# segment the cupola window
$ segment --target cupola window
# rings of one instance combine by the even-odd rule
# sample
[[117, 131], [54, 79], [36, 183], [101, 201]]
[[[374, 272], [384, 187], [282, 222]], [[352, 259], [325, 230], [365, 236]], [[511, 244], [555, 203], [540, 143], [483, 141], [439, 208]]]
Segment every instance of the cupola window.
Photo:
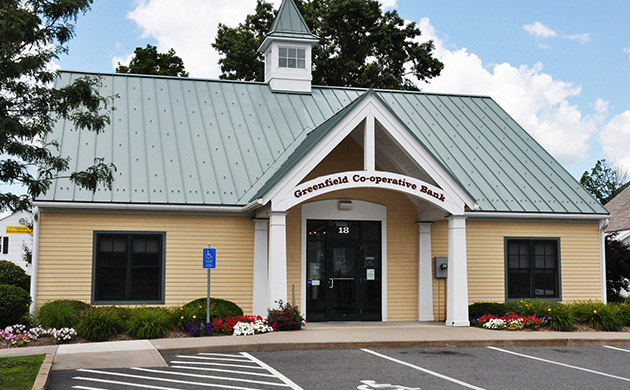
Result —
[[280, 47], [278, 51], [279, 53], [279, 67], [284, 68], [290, 68], [305, 69], [306, 66], [305, 61], [305, 48], [296, 48]]

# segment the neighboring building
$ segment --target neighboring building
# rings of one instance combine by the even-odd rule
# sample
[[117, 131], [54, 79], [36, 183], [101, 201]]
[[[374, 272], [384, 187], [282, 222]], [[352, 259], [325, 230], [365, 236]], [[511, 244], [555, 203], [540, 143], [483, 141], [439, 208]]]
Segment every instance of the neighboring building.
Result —
[[[32, 294], [38, 305], [57, 298], [77, 299], [96, 304], [141, 304], [178, 305], [206, 295], [206, 273], [202, 266], [202, 249], [210, 243], [217, 249], [217, 268], [212, 271], [211, 295], [235, 301], [248, 313], [262, 314], [278, 300], [294, 297], [310, 321], [359, 320], [393, 321], [414, 320], [439, 320], [455, 326], [467, 326], [469, 303], [540, 297], [564, 301], [605, 298], [603, 243], [603, 227], [608, 214], [559, 163], [489, 97], [351, 88], [311, 86], [311, 47], [317, 42], [291, 0], [285, 0], [261, 49], [266, 54], [266, 83], [101, 73], [103, 95], [119, 95], [108, 127], [98, 134], [75, 131], [68, 122], [60, 122], [48, 139], [60, 141], [60, 154], [71, 156], [71, 170], [91, 164], [97, 156], [117, 165], [112, 191], [101, 188], [93, 194], [62, 179], [35, 201], [37, 217]], [[62, 72], [59, 87], [87, 73]]]
[[31, 273], [30, 265], [24, 259], [25, 250], [31, 250], [33, 245], [32, 234], [33, 215], [28, 212], [17, 212], [0, 219], [0, 260], [8, 260], [18, 265], [22, 268], [29, 274]]
[[616, 239], [630, 245], [630, 186], [629, 186], [606, 204], [606, 208], [610, 211], [610, 217], [609, 224], [606, 229], [607, 234], [613, 232], [617, 233]]

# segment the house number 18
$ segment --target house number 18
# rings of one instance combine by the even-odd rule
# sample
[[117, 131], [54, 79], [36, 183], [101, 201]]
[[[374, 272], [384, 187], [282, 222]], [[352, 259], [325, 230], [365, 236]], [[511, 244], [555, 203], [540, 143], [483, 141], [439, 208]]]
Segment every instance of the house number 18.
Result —
[[340, 227], [338, 228], [339, 230], [339, 234], [349, 234], [350, 230], [350, 228], [348, 227]]

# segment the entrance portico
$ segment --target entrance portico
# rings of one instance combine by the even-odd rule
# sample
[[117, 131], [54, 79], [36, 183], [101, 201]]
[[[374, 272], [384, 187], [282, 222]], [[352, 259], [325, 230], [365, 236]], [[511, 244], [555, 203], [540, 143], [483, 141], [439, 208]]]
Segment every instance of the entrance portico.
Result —
[[[309, 220], [330, 221], [331, 226], [345, 222], [367, 220], [380, 222], [382, 235], [380, 242], [381, 264], [376, 268], [369, 268], [364, 249], [353, 256], [356, 267], [365, 269], [352, 275], [360, 281], [376, 278], [375, 270], [379, 268], [381, 320], [386, 321], [388, 317], [388, 268], [395, 266], [387, 262], [388, 254], [387, 243], [388, 229], [387, 222], [388, 206], [367, 201], [362, 196], [365, 191], [404, 194], [410, 205], [405, 212], [422, 222], [418, 224], [417, 241], [419, 246], [415, 255], [418, 279], [416, 280], [418, 320], [433, 320], [431, 229], [428, 222], [449, 218], [448, 251], [449, 263], [447, 325], [468, 326], [467, 302], [466, 240], [464, 211], [474, 209], [474, 203], [449, 174], [406, 130], [384, 107], [377, 96], [369, 91], [354, 104], [338, 113], [332, 120], [309, 133], [293, 153], [291, 165], [279, 171], [277, 181], [251, 207], [259, 207], [257, 215], [262, 218], [269, 218], [268, 255], [266, 259], [262, 252], [255, 253], [254, 269], [267, 269], [267, 284], [263, 283], [264, 277], [254, 275], [254, 294], [268, 294], [267, 306], [271, 307], [279, 300], [287, 301], [287, 214], [301, 207], [300, 246], [300, 304], [308, 317], [307, 288], [315, 283], [318, 290], [335, 288], [332, 268], [319, 273], [309, 269], [307, 227]], [[362, 169], [345, 169], [344, 161], [332, 161], [328, 156], [344, 141], [358, 144], [363, 150]], [[260, 302], [253, 312], [260, 314], [266, 309]], [[335, 256], [323, 249], [320, 255]], [[264, 234], [257, 234], [256, 239], [265, 239]], [[328, 259], [324, 263], [330, 266], [332, 260]]]

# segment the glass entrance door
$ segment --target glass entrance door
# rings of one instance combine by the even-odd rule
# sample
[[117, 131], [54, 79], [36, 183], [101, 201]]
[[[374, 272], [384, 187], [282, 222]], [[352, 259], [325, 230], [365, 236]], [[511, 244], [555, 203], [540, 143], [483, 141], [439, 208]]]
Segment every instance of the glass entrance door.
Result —
[[377, 221], [342, 221], [308, 220], [307, 225], [306, 293], [307, 297], [306, 306], [308, 321], [324, 321], [381, 320], [381, 223]]
[[358, 260], [360, 253], [359, 243], [357, 240], [335, 241], [331, 240], [327, 242], [326, 266], [327, 274], [326, 314], [327, 320], [359, 320], [360, 316], [359, 297], [358, 298], [360, 279], [360, 274], [357, 272], [359, 263]]

